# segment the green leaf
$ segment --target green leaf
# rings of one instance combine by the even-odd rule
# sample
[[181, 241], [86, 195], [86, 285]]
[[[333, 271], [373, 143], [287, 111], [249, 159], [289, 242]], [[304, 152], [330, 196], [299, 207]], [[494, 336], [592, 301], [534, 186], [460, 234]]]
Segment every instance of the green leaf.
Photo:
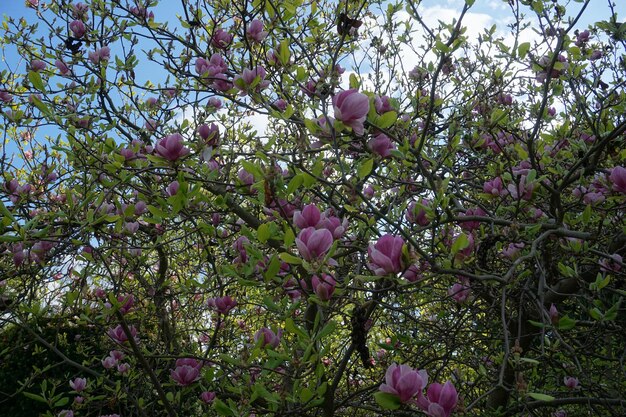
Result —
[[376, 401], [383, 409], [392, 410], [398, 409], [401, 405], [400, 399], [398, 396], [388, 393], [380, 392], [376, 392], [374, 395]]
[[213, 407], [214, 409], [219, 415], [224, 416], [236, 416], [236, 413], [226, 404], [218, 398], [214, 398], [216, 399], [213, 402]]
[[596, 307], [593, 307], [595, 308], [589, 310], [589, 315], [595, 320], [599, 321], [603, 319], [603, 315], [601, 311]]
[[28, 76], [28, 78], [32, 85], [38, 90], [43, 92], [45, 91], [45, 87], [41, 76], [38, 72], [33, 71], [29, 71]]
[[309, 340], [309, 337], [307, 333], [300, 327], [296, 325], [292, 318], [287, 318], [285, 321], [285, 330], [290, 333], [298, 336], [303, 340]]
[[385, 129], [391, 126], [396, 122], [397, 118], [397, 112], [394, 111], [390, 111], [385, 113], [377, 120], [377, 127], [384, 129]]
[[63, 397], [54, 403], [54, 407], [62, 407], [69, 403], [69, 398], [67, 397]]
[[289, 43], [286, 39], [281, 42], [279, 47], [278, 56], [280, 63], [284, 66], [288, 64], [290, 60], [291, 55], [289, 47]]
[[299, 188], [303, 183], [304, 179], [302, 174], [296, 174], [289, 182], [287, 188], [287, 194], [291, 194]]
[[305, 387], [300, 390], [300, 403], [305, 404], [313, 398], [313, 394], [312, 390], [307, 387]]
[[284, 252], [279, 254], [280, 259], [290, 264], [302, 264], [302, 259], [286, 252]]
[[545, 327], [544, 323], [539, 322], [531, 320], [527, 321], [534, 326], [536, 327], [543, 328]]
[[47, 400], [43, 397], [39, 395], [27, 392], [23, 392], [23, 395], [30, 399], [40, 402], [47, 403]]
[[549, 402], [554, 400], [556, 398], [554, 397], [546, 394], [536, 393], [528, 393], [528, 396], [532, 398], [540, 401], [544, 401]]
[[568, 330], [576, 326], [577, 321], [576, 320], [571, 318], [566, 315], [566, 316], [560, 318], [557, 326], [559, 330]]
[[0, 214], [7, 217], [8, 218], [12, 221], [15, 222], [15, 219], [12, 214], [6, 207], [3, 203], [4, 202], [0, 201]]
[[258, 227], [257, 232], [257, 237], [260, 242], [263, 243], [267, 242], [271, 234], [269, 225], [267, 223], [263, 223]]
[[530, 42], [523, 42], [525, 43], [521, 43], [518, 47], [518, 54], [520, 59], [524, 59], [528, 52], [530, 48]]
[[374, 160], [372, 159], [368, 159], [359, 165], [358, 171], [357, 174], [360, 179], [362, 179], [366, 177], [366, 176], [370, 174], [373, 168]]
[[335, 331], [337, 327], [337, 322], [330, 320], [315, 337], [315, 340], [318, 340], [322, 339]]
[[459, 251], [464, 249], [469, 246], [470, 243], [468, 237], [463, 233], [462, 233], [457, 237], [452, 245], [451, 250], [452, 254], [457, 254]]
[[354, 73], [351, 73], [349, 77], [349, 83], [350, 89], [357, 89], [360, 87], [360, 83], [358, 79]]

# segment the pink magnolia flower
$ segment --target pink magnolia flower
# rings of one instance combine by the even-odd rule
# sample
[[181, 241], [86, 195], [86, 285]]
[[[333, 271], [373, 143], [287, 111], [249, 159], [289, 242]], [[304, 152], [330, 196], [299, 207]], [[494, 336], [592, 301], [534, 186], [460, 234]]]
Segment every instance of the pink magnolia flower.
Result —
[[187, 365], [177, 365], [175, 369], [170, 371], [170, 376], [178, 385], [183, 386], [187, 386], [193, 383], [199, 379], [200, 375], [200, 368]]
[[294, 212], [293, 219], [294, 224], [300, 229], [304, 229], [310, 227], [316, 227], [321, 219], [321, 213], [315, 204], [310, 204], [304, 207], [302, 211], [298, 210]]
[[75, 38], [79, 39], [83, 37], [86, 32], [86, 27], [84, 23], [80, 20], [75, 20], [70, 23], [69, 27], [71, 31], [72, 31]]
[[180, 186], [179, 182], [178, 181], [174, 181], [168, 185], [165, 190], [167, 195], [171, 197], [177, 194], [179, 190]]
[[470, 282], [466, 278], [461, 278], [461, 282], [457, 283], [450, 287], [448, 291], [448, 295], [452, 297], [457, 303], [461, 304], [467, 300], [471, 292]]
[[525, 245], [522, 241], [518, 243], [510, 243], [506, 248], [502, 250], [501, 254], [506, 258], [511, 259], [516, 259], [519, 255], [520, 251], [525, 247]]
[[[129, 340], [121, 325], [118, 325], [114, 328], [108, 330], [107, 335], [117, 343], [122, 344]], [[131, 335], [135, 340], [137, 333], [135, 326], [131, 325], [129, 328]]]
[[[74, 414], [72, 410], [61, 410], [57, 416], [58, 417], [74, 417]], [[38, 1], [37, 4], [34, 6], [38, 5]]]
[[89, 52], [88, 57], [90, 61], [94, 64], [97, 64], [102, 61], [109, 61], [110, 59], [110, 49], [107, 45], [103, 47], [94, 51]]
[[390, 111], [394, 110], [391, 104], [390, 99], [388, 96], [375, 96], [374, 101], [374, 106], [378, 114], [383, 114]]
[[326, 229], [330, 231], [334, 239], [338, 239], [343, 236], [348, 226], [348, 220], [346, 219], [342, 220], [334, 216], [328, 216], [324, 213], [321, 218], [320, 222], [315, 226], [319, 229]]
[[402, 271], [403, 267], [402, 256], [402, 249], [405, 241], [400, 237], [395, 237], [388, 234], [383, 236], [373, 245], [370, 244], [368, 248], [368, 253], [371, 263], [367, 265], [376, 275], [381, 276], [389, 274], [396, 274]]
[[170, 161], [174, 161], [189, 154], [190, 150], [183, 145], [183, 137], [178, 133], [168, 135], [164, 138], [158, 141], [155, 147], [155, 152], [160, 156]]
[[559, 313], [555, 305], [553, 304], [551, 304], [549, 311], [549, 316], [553, 324], [557, 324], [559, 320]]
[[578, 388], [579, 384], [579, 380], [577, 378], [567, 376], [569, 377], [564, 377], [564, 383], [566, 387], [573, 390], [574, 389]]
[[77, 392], [81, 392], [82, 391], [86, 388], [87, 382], [86, 378], [74, 378], [76, 379], [70, 381], [69, 384], [72, 389]]
[[246, 38], [252, 42], [261, 43], [268, 33], [267, 31], [264, 31], [263, 22], [255, 18], [249, 25], [246, 32]]
[[30, 64], [30, 69], [33, 71], [37, 72], [45, 70], [46, 66], [46, 63], [43, 61], [35, 59], [36, 60], [32, 60]]
[[610, 174], [609, 179], [612, 184], [612, 189], [615, 191], [626, 194], [626, 167], [617, 166], [612, 169]]
[[413, 201], [409, 205], [407, 209], [406, 217], [407, 221], [412, 223], [416, 223], [421, 226], [426, 226], [430, 223], [430, 219], [428, 218], [426, 210], [422, 207], [429, 207], [431, 202], [427, 199], [422, 199], [420, 205]]
[[590, 34], [589, 30], [584, 30], [576, 35], [576, 40], [575, 45], [579, 47], [582, 47], [590, 38]]
[[0, 101], [7, 103], [11, 102], [13, 100], [13, 96], [8, 91], [4, 90], [0, 90]]
[[273, 106], [280, 110], [284, 112], [286, 110], [288, 103], [283, 99], [279, 99], [275, 101], [274, 100]]
[[72, 10], [72, 14], [75, 19], [79, 19], [83, 20], [87, 18], [87, 14], [89, 9], [89, 6], [84, 3], [80, 2], [76, 4], [71, 4]]
[[130, 365], [127, 363], [122, 363], [117, 365], [117, 371], [121, 374], [123, 374], [129, 371], [130, 369]]
[[122, 314], [126, 314], [133, 308], [134, 302], [135, 300], [133, 295], [132, 294], [128, 294], [126, 295], [121, 295], [117, 297], [117, 301], [121, 304], [119, 310]]
[[493, 179], [484, 183], [483, 188], [484, 192], [493, 196], [502, 196], [503, 194], [503, 185], [501, 177], [497, 177]]
[[207, 301], [207, 305], [217, 311], [218, 313], [226, 315], [230, 311], [237, 305], [237, 302], [229, 296], [225, 296], [223, 297], [212, 298]]
[[433, 383], [428, 387], [426, 397], [419, 398], [418, 403], [421, 408], [431, 417], [449, 417], [452, 411], [455, 407], [458, 401], [458, 394], [455, 388], [451, 382], [447, 381], [444, 385], [437, 383]]
[[251, 91], [257, 91], [257, 92], [266, 88], [270, 85], [269, 81], [264, 79], [267, 75], [265, 69], [259, 65], [252, 69], [244, 69], [241, 75], [236, 76], [234, 82], [236, 87], [240, 90], [243, 95]]
[[326, 254], [332, 245], [333, 241], [332, 233], [326, 229], [321, 229], [317, 230], [312, 227], [308, 227], [300, 231], [295, 241], [299, 251], [303, 258], [308, 261], [321, 258]]
[[370, 150], [372, 152], [384, 158], [391, 156], [391, 150], [395, 149], [395, 145], [392, 143], [390, 138], [386, 135], [381, 133], [371, 139], [367, 142], [367, 146]]
[[[460, 225], [462, 229], [470, 231], [480, 228], [480, 221], [475, 220], [473, 221], [460, 221]], [[459, 217], [476, 216], [485, 216], [488, 214], [479, 207], [474, 208], [470, 208], [466, 210], [465, 214]]]
[[63, 61], [59, 59], [58, 58], [55, 62], [55, 65], [56, 67], [59, 71], [61, 75], [66, 75], [71, 72], [71, 70], [67, 64]]
[[623, 260], [622, 256], [617, 253], [615, 253], [606, 258], [602, 258], [599, 262], [600, 267], [601, 271], [606, 272], [613, 272], [618, 273], [621, 269], [621, 264]]
[[207, 146], [219, 146], [220, 136], [219, 128], [216, 124], [212, 123], [210, 126], [205, 124], [200, 125], [197, 129], [197, 132], [204, 141]]
[[220, 28], [214, 31], [211, 41], [211, 44], [215, 47], [220, 49], [224, 49], [228, 47], [231, 43], [233, 39], [233, 35]]
[[216, 397], [216, 393], [211, 391], [205, 391], [201, 393], [200, 398], [204, 403], [208, 404], [212, 403], [215, 399]]
[[261, 339], [261, 347], [269, 346], [268, 345], [275, 349], [277, 348], [280, 342], [280, 339], [282, 335], [282, 329], [275, 333], [270, 329], [266, 327], [263, 327], [256, 332], [254, 338], [255, 343], [258, 343]]
[[312, 278], [312, 286], [313, 290], [318, 297], [323, 301], [327, 301], [331, 298], [336, 286], [336, 282], [334, 278], [330, 275], [326, 274], [322, 274], [320, 279], [316, 274]]
[[526, 181], [527, 178], [525, 174], [518, 177], [518, 181], [512, 183], [507, 186], [507, 189], [512, 198], [516, 200], [522, 199], [527, 201], [531, 200], [532, 196], [535, 186], [534, 184], [527, 184]]
[[385, 376], [385, 383], [381, 384], [379, 388], [380, 391], [398, 396], [402, 403], [408, 403], [414, 396], [422, 397], [422, 391], [426, 385], [428, 380], [427, 372], [424, 370], [417, 371], [407, 365], [398, 365], [394, 363], [387, 370]]
[[364, 123], [369, 110], [369, 98], [364, 94], [360, 93], [355, 89], [351, 89], [340, 92], [333, 97], [333, 103], [335, 119], [339, 120], [345, 125], [352, 128], [355, 133], [359, 136], [364, 135]]

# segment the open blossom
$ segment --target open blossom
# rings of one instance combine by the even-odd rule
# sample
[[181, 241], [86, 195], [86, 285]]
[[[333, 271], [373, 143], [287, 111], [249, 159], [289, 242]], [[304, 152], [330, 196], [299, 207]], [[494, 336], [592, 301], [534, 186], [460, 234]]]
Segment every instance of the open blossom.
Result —
[[385, 376], [385, 383], [381, 384], [379, 388], [380, 391], [398, 396], [402, 403], [406, 403], [416, 396], [420, 397], [423, 395], [422, 392], [428, 381], [428, 376], [425, 370], [417, 371], [407, 365], [398, 365], [394, 363], [387, 370]]
[[493, 196], [502, 196], [504, 192], [503, 189], [503, 185], [501, 177], [497, 177], [484, 183], [483, 188], [484, 192]]
[[215, 47], [220, 49], [224, 49], [228, 47], [234, 38], [230, 33], [220, 28], [214, 31], [211, 41], [211, 44]]
[[465, 278], [462, 278], [460, 282], [455, 284], [451, 287], [450, 287], [448, 291], [448, 295], [452, 297], [457, 303], [461, 304], [466, 301], [471, 293], [471, 289], [469, 281]]
[[391, 156], [391, 150], [395, 150], [395, 145], [392, 143], [390, 138], [386, 135], [381, 133], [376, 136], [368, 141], [367, 145], [371, 152], [380, 156], [384, 158]]
[[11, 102], [13, 100], [13, 96], [8, 91], [4, 90], [0, 90], [0, 101], [7, 103]]
[[329, 216], [325, 213], [323, 213], [320, 221], [315, 228], [322, 229], [326, 229], [330, 231], [334, 239], [338, 239], [342, 237], [348, 227], [348, 220], [344, 219], [343, 221], [335, 216]]
[[219, 313], [224, 315], [231, 311], [237, 304], [236, 300], [233, 299], [229, 296], [222, 297], [212, 298], [207, 301], [207, 305], [215, 310]]
[[187, 386], [198, 380], [200, 376], [200, 372], [201, 366], [194, 367], [189, 364], [183, 364], [179, 365], [177, 360], [177, 365], [174, 369], [170, 371], [170, 376], [178, 385], [183, 386]]
[[360, 136], [364, 134], [364, 123], [369, 110], [369, 98], [364, 94], [360, 93], [355, 89], [351, 89], [340, 92], [333, 97], [334, 117], [345, 125], [352, 128], [355, 133]]
[[269, 80], [265, 80], [266, 75], [266, 71], [263, 66], [259, 65], [252, 69], [244, 69], [241, 75], [237, 76], [234, 81], [236, 87], [244, 94], [251, 91], [259, 91], [267, 88], [270, 84]]
[[373, 245], [370, 244], [368, 248], [368, 253], [371, 263], [367, 265], [376, 275], [381, 276], [389, 274], [396, 274], [402, 271], [403, 267], [402, 258], [402, 249], [405, 241], [400, 237], [396, 237], [388, 234], [383, 236]]
[[70, 23], [69, 27], [73, 34], [75, 38], [79, 39], [83, 37], [86, 32], [86, 27], [84, 23], [80, 20], [75, 20]]
[[[118, 325], [114, 328], [108, 330], [107, 335], [117, 343], [122, 344], [127, 341], [128, 341], [128, 337], [124, 331], [121, 325]], [[131, 325], [129, 328], [130, 333], [134, 340], [136, 338], [137, 332], [135, 326]]]
[[313, 290], [318, 297], [323, 301], [327, 301], [331, 298], [333, 293], [335, 289], [336, 283], [335, 279], [331, 275], [325, 274], [321, 274], [321, 278], [316, 275], [312, 276], [312, 286]]
[[76, 379], [70, 381], [69, 384], [72, 389], [77, 392], [79, 392], [83, 391], [86, 387], [87, 382], [86, 378], [74, 378]]
[[88, 57], [90, 61], [94, 64], [97, 64], [102, 61], [109, 61], [110, 59], [110, 49], [107, 45], [103, 47], [94, 51], [89, 52]]
[[301, 211], [299, 210], [295, 211], [293, 217], [294, 224], [300, 229], [304, 229], [308, 227], [316, 227], [321, 219], [321, 212], [315, 204], [309, 204], [304, 207]]
[[333, 241], [332, 233], [326, 229], [316, 229], [312, 227], [308, 227], [300, 231], [295, 241], [299, 251], [303, 258], [308, 261], [321, 258], [326, 254], [332, 245]]
[[263, 30], [263, 22], [257, 19], [254, 19], [247, 28], [246, 34], [246, 38], [251, 41], [259, 43], [263, 41], [269, 32]]
[[273, 348], [277, 348], [280, 342], [280, 339], [282, 335], [282, 329], [275, 333], [270, 329], [266, 327], [263, 327], [256, 332], [254, 338], [255, 343], [258, 343], [261, 339], [261, 346], [265, 347], [269, 345]]
[[429, 417], [449, 417], [458, 402], [458, 394], [455, 388], [451, 382], [447, 381], [444, 385], [437, 383], [433, 383], [428, 387], [426, 396], [418, 398], [418, 404], [426, 413]]
[[166, 137], [158, 141], [155, 147], [155, 152], [160, 156], [170, 161], [174, 161], [189, 154], [190, 150], [183, 145], [183, 137], [178, 133], [174, 134], [168, 135]]

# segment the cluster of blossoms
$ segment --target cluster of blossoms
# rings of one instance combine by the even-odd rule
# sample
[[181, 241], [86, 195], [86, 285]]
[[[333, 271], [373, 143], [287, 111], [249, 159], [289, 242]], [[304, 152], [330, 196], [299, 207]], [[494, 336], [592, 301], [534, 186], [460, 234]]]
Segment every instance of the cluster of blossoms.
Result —
[[[313, 204], [309, 204], [300, 211], [295, 211], [293, 215], [293, 222], [301, 230], [296, 239], [296, 244], [301, 255], [306, 261], [318, 260], [324, 257], [332, 245], [334, 240], [339, 239], [343, 236], [348, 225], [346, 220], [342, 221], [338, 218], [327, 213], [321, 213], [317, 206]], [[328, 262], [333, 263], [333, 259]]]
[[379, 388], [381, 392], [391, 394], [398, 397], [401, 403], [411, 403], [416, 405], [424, 411], [429, 417], [449, 417], [458, 402], [458, 394], [453, 384], [449, 381], [442, 385], [438, 383], [431, 383], [426, 390], [426, 395], [422, 392], [428, 383], [428, 376], [425, 370], [416, 370], [406, 365], [398, 365], [394, 363], [387, 370], [385, 376], [385, 383], [381, 384]]
[[129, 363], [121, 362], [125, 357], [124, 353], [120, 351], [116, 350], [111, 350], [108, 356], [104, 358], [101, 362], [105, 369], [111, 369], [115, 367], [119, 373], [123, 374], [127, 372], [130, 368]]

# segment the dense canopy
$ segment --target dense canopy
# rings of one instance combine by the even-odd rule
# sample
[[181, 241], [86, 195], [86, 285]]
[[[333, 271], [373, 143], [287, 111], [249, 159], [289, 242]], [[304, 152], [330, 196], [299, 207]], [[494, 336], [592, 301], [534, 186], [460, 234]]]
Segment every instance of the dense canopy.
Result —
[[92, 0], [83, 2], [27, 0], [23, 15], [4, 16], [0, 39], [4, 60], [0, 75], [0, 124], [3, 136], [0, 171], [0, 407], [15, 416], [416, 416], [625, 416], [626, 248], [626, 23], [612, 2], [547, 0], [451, 1], [447, 7], [430, 1], [243, 0], [221, 1]]

